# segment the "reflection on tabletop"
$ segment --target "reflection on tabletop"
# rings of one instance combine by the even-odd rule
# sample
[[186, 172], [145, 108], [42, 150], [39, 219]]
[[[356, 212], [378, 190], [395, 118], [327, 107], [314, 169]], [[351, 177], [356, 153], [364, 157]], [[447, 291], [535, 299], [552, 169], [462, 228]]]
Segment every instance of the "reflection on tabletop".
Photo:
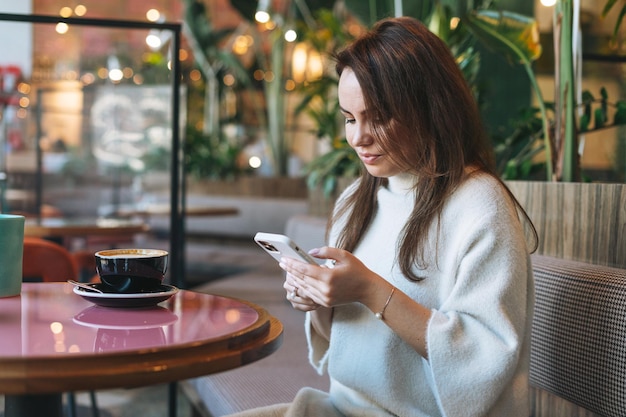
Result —
[[166, 343], [164, 327], [175, 323], [178, 317], [168, 309], [158, 306], [147, 309], [128, 310], [104, 308], [97, 306], [92, 306], [83, 310], [74, 317], [73, 322], [97, 329], [97, 333], [93, 352], [108, 352], [120, 350], [148, 348], [156, 346], [162, 346]]
[[0, 346], [0, 357], [31, 357], [57, 355], [75, 355], [99, 353], [115, 352], [198, 342], [231, 334], [254, 324], [259, 316], [254, 308], [233, 299], [187, 291], [179, 291], [169, 299], [154, 307], [142, 308], [111, 308], [96, 306], [73, 292], [73, 285], [66, 283], [23, 283], [21, 296], [0, 299], [0, 332], [2, 339]]

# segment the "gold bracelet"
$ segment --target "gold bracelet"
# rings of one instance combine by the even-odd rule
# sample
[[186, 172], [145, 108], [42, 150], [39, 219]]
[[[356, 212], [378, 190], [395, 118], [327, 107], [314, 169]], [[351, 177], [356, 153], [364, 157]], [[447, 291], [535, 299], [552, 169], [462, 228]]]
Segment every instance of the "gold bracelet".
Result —
[[384, 314], [387, 308], [396, 289], [393, 285], [390, 293], [381, 311], [376, 313], [375, 312], [375, 317], [380, 320], [384, 320]]

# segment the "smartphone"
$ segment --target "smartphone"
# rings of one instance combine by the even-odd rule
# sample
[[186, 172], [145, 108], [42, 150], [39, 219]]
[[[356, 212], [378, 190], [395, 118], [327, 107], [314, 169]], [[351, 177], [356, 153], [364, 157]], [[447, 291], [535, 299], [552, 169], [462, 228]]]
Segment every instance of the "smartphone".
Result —
[[315, 259], [303, 250], [287, 236], [280, 234], [258, 232], [254, 238], [255, 242], [266, 252], [271, 256], [278, 261], [284, 256], [300, 260], [308, 263], [317, 265], [318, 264]]

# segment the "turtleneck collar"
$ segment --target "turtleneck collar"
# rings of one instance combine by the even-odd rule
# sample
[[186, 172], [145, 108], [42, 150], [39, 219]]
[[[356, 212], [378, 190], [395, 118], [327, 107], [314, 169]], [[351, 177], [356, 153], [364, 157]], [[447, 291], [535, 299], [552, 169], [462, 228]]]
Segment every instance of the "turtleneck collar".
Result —
[[388, 188], [391, 193], [396, 194], [406, 194], [413, 191], [414, 186], [416, 178], [414, 175], [407, 173], [401, 173], [394, 176], [388, 178]]

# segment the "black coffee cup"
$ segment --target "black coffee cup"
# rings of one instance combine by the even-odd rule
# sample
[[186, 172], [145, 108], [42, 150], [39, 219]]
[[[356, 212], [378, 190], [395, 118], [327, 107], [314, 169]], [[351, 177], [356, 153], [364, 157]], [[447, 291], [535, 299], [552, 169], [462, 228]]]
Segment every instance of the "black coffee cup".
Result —
[[155, 291], [162, 285], [168, 262], [168, 252], [160, 249], [113, 249], [95, 252], [96, 269], [102, 283], [119, 293], [142, 293]]

